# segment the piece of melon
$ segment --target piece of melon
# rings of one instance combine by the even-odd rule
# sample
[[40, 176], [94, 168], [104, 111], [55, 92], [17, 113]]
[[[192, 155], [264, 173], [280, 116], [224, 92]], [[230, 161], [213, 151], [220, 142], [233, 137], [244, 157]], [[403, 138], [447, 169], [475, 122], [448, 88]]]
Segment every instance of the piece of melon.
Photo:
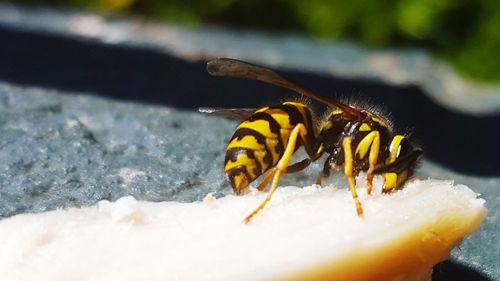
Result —
[[149, 280], [385, 280], [430, 280], [433, 265], [447, 258], [451, 249], [466, 236], [472, 234], [480, 225], [486, 214], [483, 200], [467, 187], [437, 180], [417, 180], [410, 183], [402, 190], [389, 195], [374, 194], [368, 197], [364, 188], [358, 188], [365, 213], [363, 217], [357, 217], [349, 189], [307, 187], [303, 188], [290, 187], [278, 189], [269, 204], [248, 225], [242, 222], [243, 218], [261, 202], [266, 194], [255, 191], [243, 196], [228, 196], [218, 199], [208, 196], [203, 202], [189, 203], [165, 202], [161, 203], [141, 202], [127, 196], [114, 203], [103, 201], [96, 206], [14, 216], [0, 221], [0, 275], [3, 280]]

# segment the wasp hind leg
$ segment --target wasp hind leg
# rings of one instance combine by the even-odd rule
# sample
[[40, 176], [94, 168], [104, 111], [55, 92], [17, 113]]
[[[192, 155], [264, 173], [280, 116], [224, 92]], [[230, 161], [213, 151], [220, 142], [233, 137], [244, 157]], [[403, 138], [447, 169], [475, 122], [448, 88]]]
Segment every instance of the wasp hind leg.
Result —
[[[291, 165], [286, 168], [286, 173], [294, 173], [300, 171], [304, 169], [311, 164], [311, 160], [307, 158], [299, 162], [295, 163]], [[275, 167], [270, 170], [265, 176], [263, 180], [259, 185], [257, 188], [259, 191], [263, 191], [268, 184], [275, 172], [277, 168]]]
[[[263, 202], [251, 213], [246, 217], [245, 216], [244, 222], [247, 223], [261, 210], [263, 209], [270, 200], [274, 192], [278, 185], [281, 175], [287, 173], [287, 168], [290, 161], [294, 152], [299, 134], [304, 141], [306, 139], [307, 129], [303, 124], [297, 124], [294, 128], [290, 134], [286, 148], [282, 157], [279, 161], [277, 165], [267, 173], [262, 183], [258, 187], [259, 190], [263, 190], [271, 179], [272, 176], [272, 184], [267, 196]], [[290, 165], [290, 169], [295, 169], [294, 171], [305, 168], [309, 163], [306, 159], [291, 166]]]
[[342, 141], [343, 150], [345, 155], [344, 172], [347, 179], [355, 203], [358, 216], [361, 216], [363, 213], [363, 209], [358, 197], [353, 171], [354, 161], [352, 149], [352, 138], [349, 136], [345, 136]]

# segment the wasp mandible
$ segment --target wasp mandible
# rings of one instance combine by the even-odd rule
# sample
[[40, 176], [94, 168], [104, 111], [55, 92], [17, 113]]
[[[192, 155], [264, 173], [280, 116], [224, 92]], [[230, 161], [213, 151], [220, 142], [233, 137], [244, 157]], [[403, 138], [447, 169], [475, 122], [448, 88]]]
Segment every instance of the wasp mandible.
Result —
[[[289, 101], [276, 105], [254, 108], [233, 109], [229, 108], [199, 108], [203, 112], [242, 120], [226, 148], [224, 171], [237, 195], [241, 195], [258, 176], [265, 175], [256, 189], [263, 191], [272, 179], [271, 187], [265, 200], [243, 220], [248, 223], [269, 202], [283, 174], [296, 172], [304, 169], [312, 162], [327, 154], [323, 169], [317, 177], [316, 183], [321, 184], [322, 178], [328, 177], [332, 170], [343, 170], [355, 203], [357, 214], [362, 216], [363, 209], [356, 190], [355, 176], [361, 171], [367, 172], [367, 193], [371, 194], [373, 186], [373, 176], [379, 174], [383, 175], [384, 181], [382, 192], [387, 193], [399, 188], [411, 177], [423, 152], [421, 148], [415, 145], [403, 134], [394, 133], [393, 123], [387, 117], [368, 106], [361, 107], [335, 100], [318, 94], [291, 81], [284, 78], [272, 70], [235, 59], [221, 58], [207, 62], [207, 70], [210, 75], [256, 80], [291, 90], [325, 104], [331, 109], [321, 120], [315, 117], [308, 104], [296, 101]], [[296, 163], [289, 164], [293, 154], [300, 146], [304, 147], [308, 157]]]

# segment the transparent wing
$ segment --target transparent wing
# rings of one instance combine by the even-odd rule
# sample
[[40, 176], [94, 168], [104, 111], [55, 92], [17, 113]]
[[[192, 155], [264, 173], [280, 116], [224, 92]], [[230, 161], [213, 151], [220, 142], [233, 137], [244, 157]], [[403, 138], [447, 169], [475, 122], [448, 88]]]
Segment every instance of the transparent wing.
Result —
[[200, 109], [199, 107], [199, 112], [204, 113], [211, 115], [217, 116], [224, 117], [237, 120], [244, 120], [251, 116], [257, 109], [258, 108], [217, 108], [205, 107], [201, 107]]
[[255, 80], [267, 83], [292, 90], [298, 93], [309, 97], [333, 107], [337, 108], [348, 114], [362, 118], [365, 117], [365, 113], [354, 108], [348, 105], [332, 99], [320, 95], [308, 89], [298, 85], [288, 80], [271, 70], [242, 61], [228, 58], [220, 58], [209, 61], [207, 64], [207, 72], [213, 76], [230, 77]]

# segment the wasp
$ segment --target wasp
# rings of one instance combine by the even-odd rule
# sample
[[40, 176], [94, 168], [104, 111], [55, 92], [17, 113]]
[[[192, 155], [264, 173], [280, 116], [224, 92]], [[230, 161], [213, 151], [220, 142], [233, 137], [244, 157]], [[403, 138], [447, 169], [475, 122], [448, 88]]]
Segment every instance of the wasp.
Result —
[[[260, 108], [199, 108], [203, 112], [237, 119], [242, 121], [237, 127], [226, 148], [224, 171], [235, 193], [239, 195], [248, 189], [249, 185], [263, 174], [262, 182], [256, 188], [261, 191], [272, 181], [267, 197], [259, 206], [244, 219], [247, 224], [270, 200], [282, 175], [302, 170], [325, 154], [327, 155], [323, 168], [316, 180], [316, 184], [321, 184], [322, 179], [328, 177], [333, 170], [344, 172], [359, 216], [363, 215], [363, 209], [356, 190], [355, 176], [362, 171], [366, 172], [367, 190], [368, 195], [372, 192], [374, 175], [382, 175], [384, 180], [382, 192], [388, 193], [401, 187], [412, 175], [423, 152], [422, 148], [413, 144], [406, 135], [396, 133], [392, 121], [368, 105], [362, 108], [320, 95], [291, 81], [284, 78], [272, 70], [235, 59], [219, 58], [207, 62], [207, 70], [210, 75], [255, 80], [291, 90], [297, 93], [325, 104], [330, 108], [322, 118], [316, 118], [308, 104], [297, 101], [290, 101]], [[292, 156], [300, 146], [304, 147], [307, 157], [301, 161], [290, 164]]]

